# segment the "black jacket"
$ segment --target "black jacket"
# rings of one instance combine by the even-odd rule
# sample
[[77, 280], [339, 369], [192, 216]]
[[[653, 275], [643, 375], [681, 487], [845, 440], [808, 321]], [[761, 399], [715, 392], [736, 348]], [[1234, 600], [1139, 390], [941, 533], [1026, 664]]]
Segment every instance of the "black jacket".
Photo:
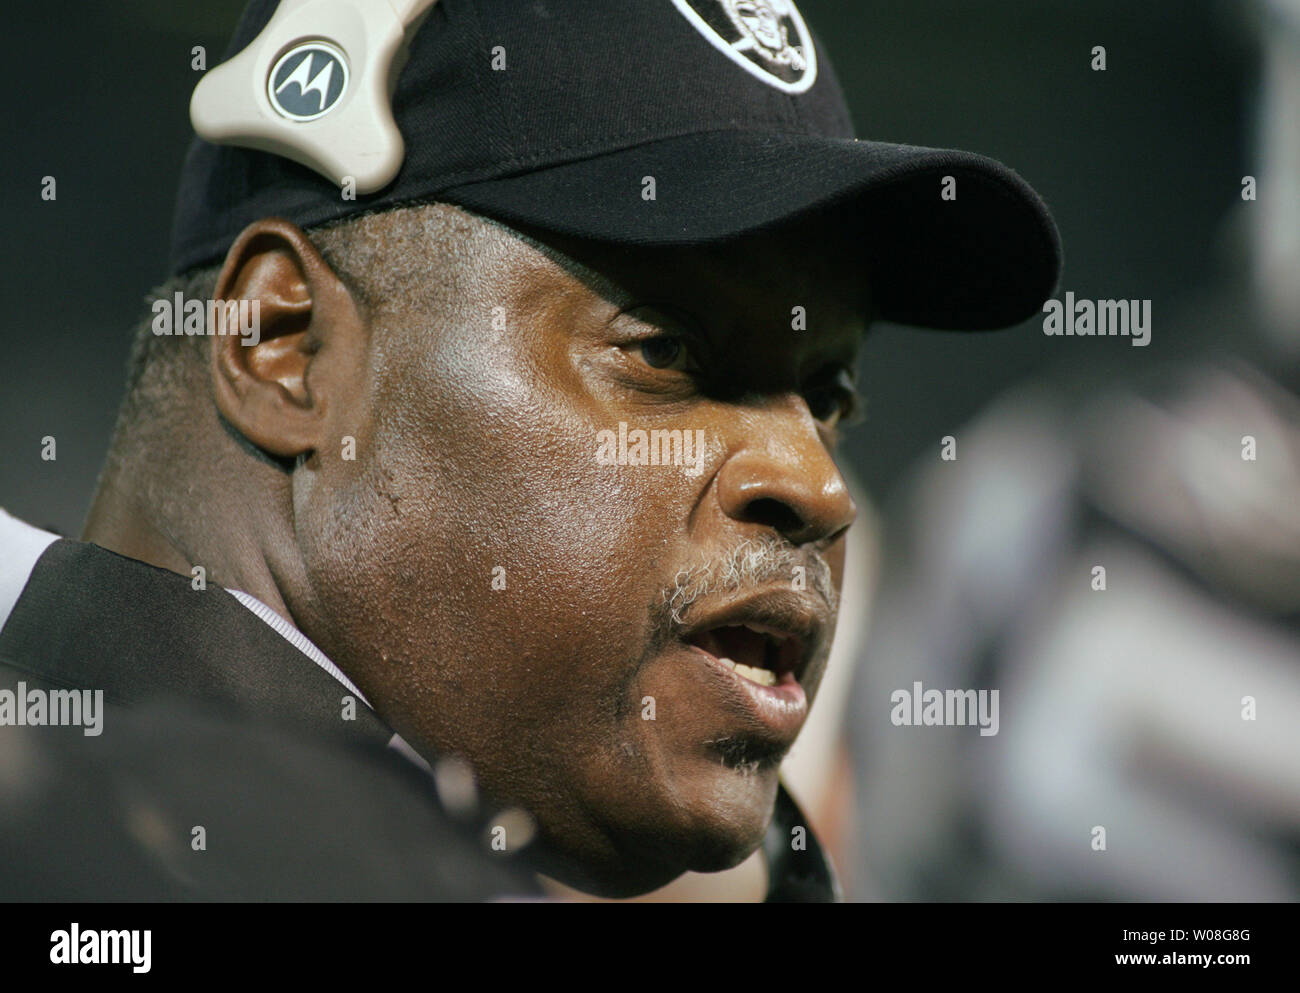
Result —
[[[59, 539], [44, 550], [0, 635], [0, 688], [100, 689], [106, 706], [102, 735], [91, 737], [78, 728], [0, 728], [0, 763], [22, 787], [0, 798], [0, 840], [25, 856], [0, 870], [0, 896], [9, 899], [226, 899], [463, 900], [538, 895], [524, 856], [490, 851], [481, 838], [486, 824], [454, 819], [439, 808], [426, 772], [387, 746], [394, 733], [359, 699], [342, 719], [347, 689], [221, 588], [194, 591], [186, 578], [86, 543]], [[823, 902], [837, 897], [830, 867], [810, 829], [802, 851], [789, 841], [803, 817], [783, 786], [764, 846], [769, 865], [769, 900]]]

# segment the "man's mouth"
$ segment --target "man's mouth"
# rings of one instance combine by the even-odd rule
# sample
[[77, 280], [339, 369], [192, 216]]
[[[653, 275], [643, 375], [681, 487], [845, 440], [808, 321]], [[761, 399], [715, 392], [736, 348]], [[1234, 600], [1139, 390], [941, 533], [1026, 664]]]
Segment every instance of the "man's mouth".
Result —
[[808, 701], [803, 682], [815, 685], [818, 680], [813, 668], [823, 657], [821, 649], [830, 625], [830, 606], [812, 594], [780, 589], [715, 603], [711, 600], [694, 603], [680, 638], [693, 655], [703, 661], [718, 700], [733, 714], [741, 727], [748, 728], [781, 752], [792, 744], [807, 717]]
[[796, 670], [801, 668], [804, 652], [801, 639], [793, 634], [756, 624], [723, 625], [700, 631], [687, 638], [687, 643], [711, 655], [738, 675], [761, 686], [772, 687], [788, 678], [797, 682]]

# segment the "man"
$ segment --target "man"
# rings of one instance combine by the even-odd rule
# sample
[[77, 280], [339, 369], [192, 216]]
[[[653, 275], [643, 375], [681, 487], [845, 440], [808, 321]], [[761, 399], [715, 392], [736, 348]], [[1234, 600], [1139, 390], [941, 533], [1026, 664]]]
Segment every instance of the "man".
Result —
[[[446, 0], [418, 26], [392, 99], [407, 158], [393, 183], [359, 199], [300, 165], [265, 152], [196, 142], [184, 167], [173, 239], [174, 278], [151, 302], [159, 319], [172, 299], [247, 303], [255, 330], [215, 320], [177, 338], [186, 314], [143, 326], [109, 459], [81, 543], [53, 542], [11, 524], [24, 553], [10, 569], [13, 606], [0, 637], [0, 662], [51, 685], [100, 687], [124, 703], [177, 695], [312, 736], [385, 743], [438, 771], [452, 757], [473, 771], [494, 840], [510, 852], [527, 843], [532, 869], [598, 896], [634, 896], [692, 870], [726, 869], [764, 846], [771, 899], [829, 899], [831, 875], [777, 774], [819, 688], [833, 631], [844, 538], [855, 510], [831, 455], [840, 423], [852, 414], [855, 349], [872, 316], [935, 327], [997, 328], [1031, 315], [1055, 285], [1057, 234], [1040, 200], [1012, 172], [980, 156], [855, 141], [832, 69], [793, 5], [772, 8], [801, 60], [774, 64], [735, 48], [729, 4], [704, 2], [474, 4]], [[236, 32], [231, 54], [251, 43], [276, 5], [254, 2]]]

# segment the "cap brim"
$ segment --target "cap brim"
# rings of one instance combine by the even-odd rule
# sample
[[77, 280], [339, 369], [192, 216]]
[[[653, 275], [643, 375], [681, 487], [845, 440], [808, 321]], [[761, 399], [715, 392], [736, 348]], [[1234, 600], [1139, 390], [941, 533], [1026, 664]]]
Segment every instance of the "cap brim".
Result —
[[[824, 208], [855, 223], [860, 232], [863, 263], [878, 314], [887, 320], [930, 328], [979, 330], [1011, 326], [1037, 313], [1056, 286], [1061, 264], [1060, 235], [1043, 201], [1018, 175], [998, 162], [973, 153], [809, 135], [727, 131], [679, 136], [502, 178], [454, 187], [436, 198], [497, 218], [592, 240], [651, 246], [703, 244], [728, 239]], [[654, 200], [642, 197], [644, 177], [654, 177]], [[944, 176], [954, 176], [953, 199], [942, 197]]]

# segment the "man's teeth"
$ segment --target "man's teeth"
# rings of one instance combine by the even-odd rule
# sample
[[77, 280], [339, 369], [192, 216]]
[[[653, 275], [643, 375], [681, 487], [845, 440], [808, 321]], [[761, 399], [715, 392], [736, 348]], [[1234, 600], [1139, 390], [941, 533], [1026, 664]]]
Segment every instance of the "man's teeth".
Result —
[[728, 658], [720, 658], [719, 661], [740, 675], [756, 683], [766, 686], [773, 686], [776, 682], [776, 674], [770, 670], [753, 667], [738, 663]]

